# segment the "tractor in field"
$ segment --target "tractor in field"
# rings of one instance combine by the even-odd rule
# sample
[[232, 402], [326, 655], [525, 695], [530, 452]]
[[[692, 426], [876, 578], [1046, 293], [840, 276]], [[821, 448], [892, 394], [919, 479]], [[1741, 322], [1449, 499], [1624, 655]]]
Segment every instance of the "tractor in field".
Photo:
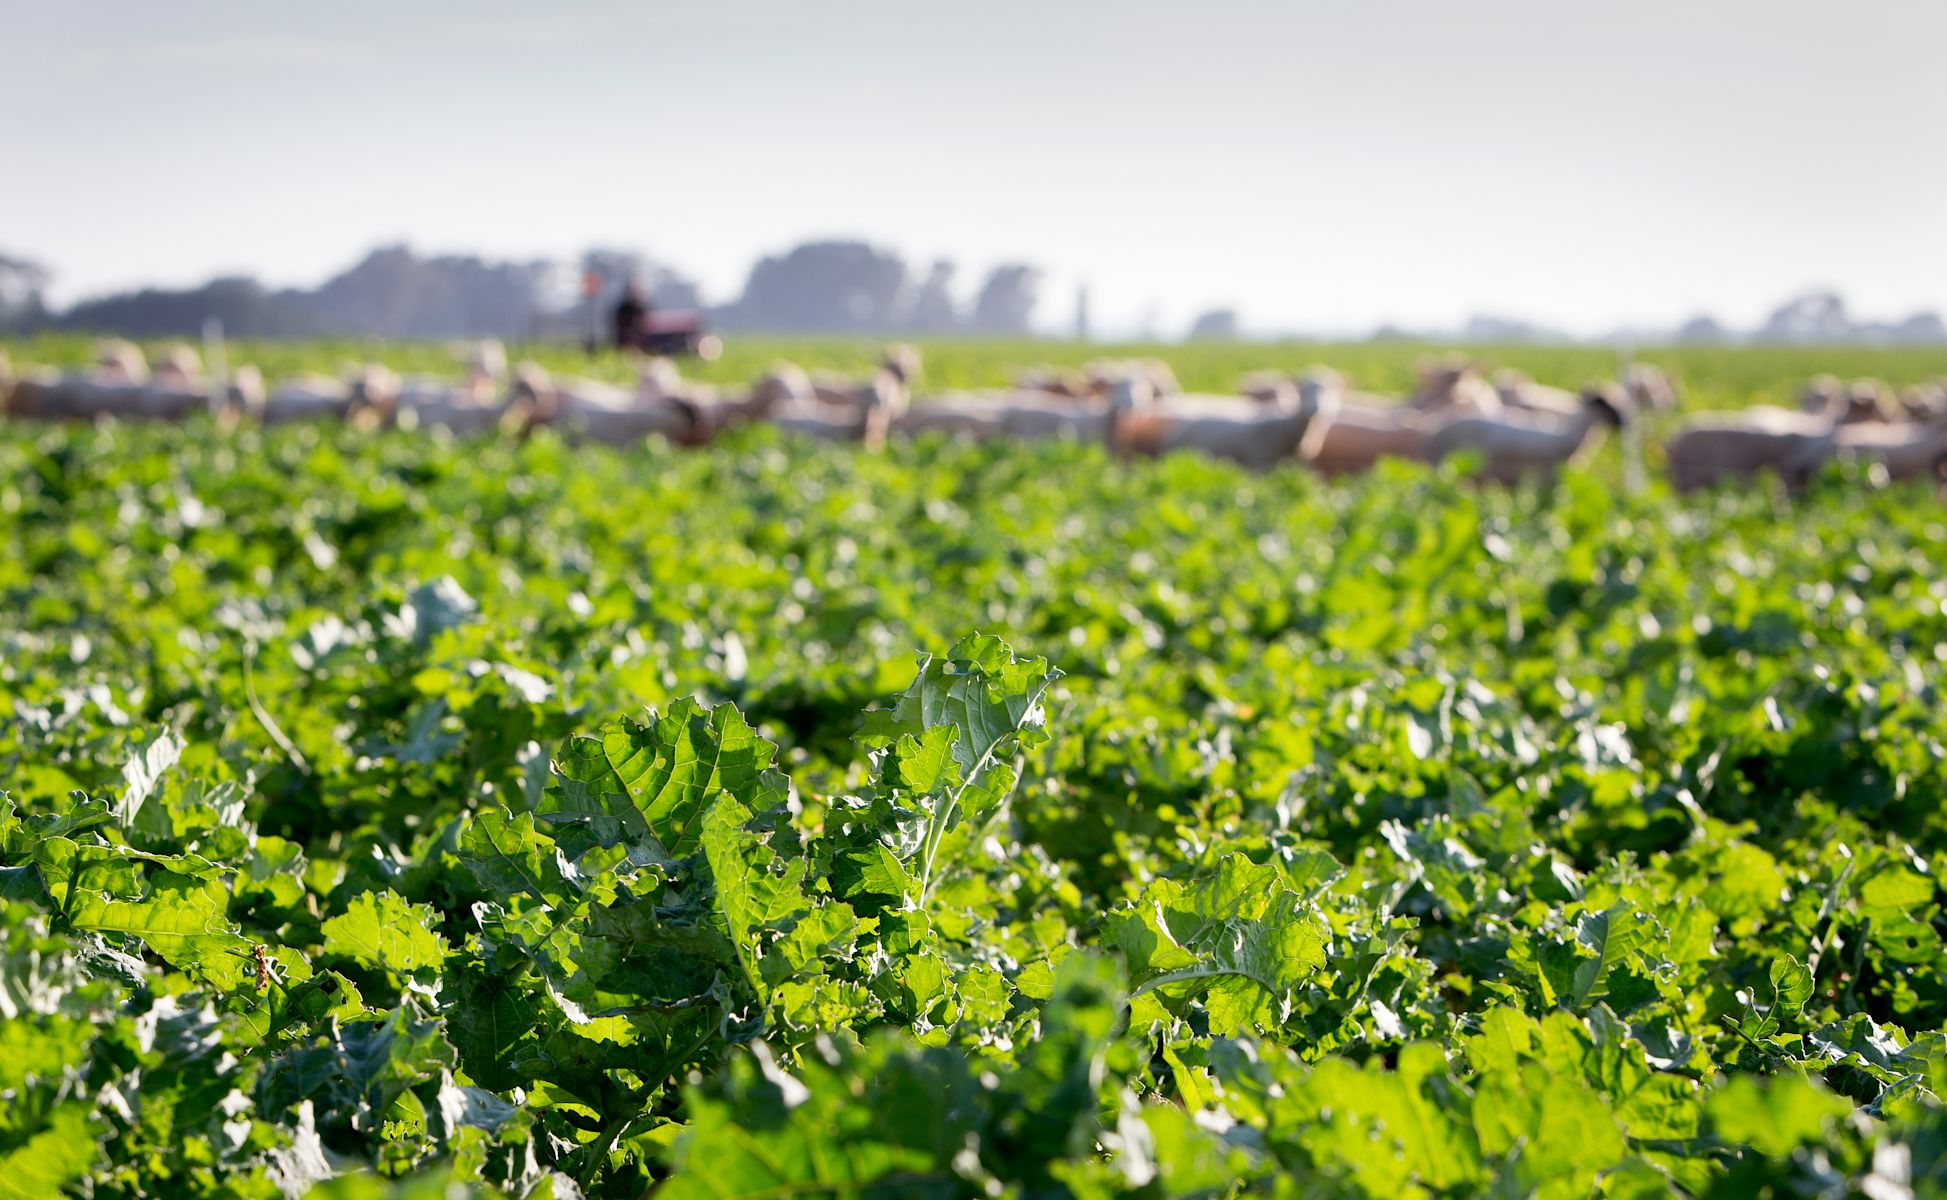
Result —
[[[721, 353], [721, 340], [706, 329], [702, 312], [694, 309], [652, 309], [642, 288], [631, 281], [623, 290], [610, 312], [612, 344], [616, 349], [666, 357], [687, 356], [714, 361]], [[598, 348], [593, 332], [596, 299], [606, 284], [598, 273], [590, 272], [584, 276], [583, 292], [589, 305], [591, 336], [587, 346], [592, 355]]]
[[707, 330], [702, 313], [697, 310], [648, 311], [641, 319], [633, 348], [654, 356], [691, 356], [707, 361], [714, 360], [720, 356], [722, 349], [721, 338]]

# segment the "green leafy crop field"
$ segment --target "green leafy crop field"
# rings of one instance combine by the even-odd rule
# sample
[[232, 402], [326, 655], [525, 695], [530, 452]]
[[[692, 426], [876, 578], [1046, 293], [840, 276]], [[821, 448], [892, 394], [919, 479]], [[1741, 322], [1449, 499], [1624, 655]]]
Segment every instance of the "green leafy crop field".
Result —
[[[542, 1196], [549, 1197], [1899, 1196], [1940, 1193], [1947, 1176], [1947, 966], [1939, 875], [1947, 865], [1947, 515], [1935, 494], [1830, 472], [1799, 497], [1765, 486], [1681, 498], [1575, 469], [1549, 489], [1479, 489], [1453, 472], [1395, 466], [1337, 485], [1291, 469], [1255, 476], [1193, 457], [1118, 463], [1093, 446], [906, 443], [878, 456], [742, 429], [706, 450], [573, 448], [546, 431], [518, 445], [330, 429], [70, 428], [0, 425], [0, 1197]], [[1669, 361], [1707, 403], [1776, 398], [1834, 360], [1688, 351]], [[1176, 354], [1187, 384], [1218, 388], [1244, 367], [1356, 358], [1287, 346]], [[930, 346], [929, 370], [975, 383], [1058, 352]], [[771, 356], [858, 362], [867, 349], [777, 345], [714, 366], [729, 379]], [[1895, 381], [1943, 369], [1919, 353], [1860, 362]], [[1373, 386], [1404, 380], [1412, 352], [1373, 349]]]

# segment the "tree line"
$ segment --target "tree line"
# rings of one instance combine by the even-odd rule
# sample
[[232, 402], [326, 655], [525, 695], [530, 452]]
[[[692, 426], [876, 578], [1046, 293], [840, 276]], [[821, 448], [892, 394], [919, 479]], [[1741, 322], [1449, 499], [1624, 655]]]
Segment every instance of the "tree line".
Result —
[[60, 309], [45, 300], [51, 272], [28, 259], [0, 254], [0, 331], [83, 330], [147, 337], [191, 336], [213, 317], [233, 336], [273, 338], [322, 336], [576, 338], [598, 329], [601, 313], [632, 282], [659, 308], [703, 309], [714, 324], [728, 330], [792, 333], [1026, 334], [1031, 332], [1041, 273], [1026, 263], [999, 264], [963, 299], [956, 263], [942, 258], [917, 271], [896, 253], [861, 241], [829, 240], [804, 243], [755, 263], [738, 298], [716, 306], [706, 304], [695, 281], [669, 265], [628, 250], [590, 248], [577, 261], [491, 260], [469, 255], [423, 255], [404, 245], [382, 246], [315, 288], [272, 288], [249, 276], [223, 276], [191, 288], [144, 288], [88, 297]]

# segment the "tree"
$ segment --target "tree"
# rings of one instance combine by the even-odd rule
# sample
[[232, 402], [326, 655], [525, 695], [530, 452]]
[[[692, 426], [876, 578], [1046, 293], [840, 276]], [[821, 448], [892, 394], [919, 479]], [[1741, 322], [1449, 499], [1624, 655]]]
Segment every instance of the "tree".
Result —
[[1815, 291], [1789, 300], [1771, 313], [1757, 334], [1760, 341], [1791, 343], [1831, 343], [1851, 340], [1855, 330], [1843, 298], [1834, 291]]
[[207, 318], [216, 317], [232, 335], [272, 337], [335, 335], [429, 338], [485, 336], [526, 337], [548, 305], [547, 285], [557, 269], [546, 261], [491, 261], [469, 256], [420, 257], [404, 245], [381, 247], [316, 289], [272, 291], [246, 276], [221, 278], [191, 289], [147, 289], [87, 299], [56, 319], [58, 326], [148, 336], [195, 336]]
[[293, 337], [328, 332], [314, 324], [304, 292], [269, 290], [253, 278], [224, 276], [192, 289], [146, 289], [92, 298], [77, 303], [53, 323], [63, 328], [114, 333], [140, 337], [196, 337], [209, 317], [219, 319], [228, 335], [248, 337]]
[[1730, 331], [1711, 315], [1703, 314], [1694, 317], [1682, 324], [1675, 332], [1675, 340], [1681, 343], [1694, 344], [1723, 344], [1733, 340]]
[[1492, 314], [1476, 314], [1469, 317], [1459, 332], [1460, 341], [1480, 344], [1554, 343], [1573, 341], [1570, 335], [1518, 318], [1505, 317]]
[[1947, 325], [1937, 313], [1930, 311], [1921, 311], [1913, 314], [1896, 324], [1891, 331], [1893, 340], [1900, 343], [1913, 344], [1936, 344], [1947, 340]]
[[1199, 315], [1193, 322], [1188, 333], [1188, 339], [1194, 341], [1233, 341], [1239, 338], [1239, 320], [1235, 309], [1222, 308], [1207, 311]]
[[952, 261], [940, 258], [932, 264], [928, 276], [918, 289], [905, 322], [912, 331], [919, 333], [937, 333], [950, 332], [958, 328], [961, 319], [957, 303], [952, 294], [952, 283], [957, 269]]
[[991, 271], [978, 294], [968, 321], [970, 331], [987, 334], [1019, 335], [1031, 332], [1033, 311], [1038, 301], [1040, 272], [1032, 266], [1016, 263], [997, 266]]
[[544, 294], [552, 268], [546, 261], [489, 261], [471, 256], [420, 257], [404, 245], [377, 248], [356, 265], [325, 283], [305, 302], [320, 327], [335, 332], [405, 337], [526, 336], [545, 307]]
[[43, 298], [43, 291], [49, 279], [49, 273], [38, 263], [0, 253], [0, 328], [24, 328], [44, 320], [46, 310]]
[[781, 256], [765, 256], [753, 267], [740, 300], [721, 314], [725, 323], [739, 328], [783, 332], [874, 332], [897, 328], [907, 271], [900, 257], [862, 242], [830, 241], [801, 244]]

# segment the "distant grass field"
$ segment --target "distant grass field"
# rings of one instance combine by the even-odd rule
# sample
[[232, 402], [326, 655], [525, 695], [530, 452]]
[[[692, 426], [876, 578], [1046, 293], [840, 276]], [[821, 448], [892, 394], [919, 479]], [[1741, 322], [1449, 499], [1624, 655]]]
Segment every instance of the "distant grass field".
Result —
[[[1616, 354], [1601, 347], [1444, 345], [1399, 342], [1155, 343], [1102, 344], [1028, 339], [922, 339], [924, 390], [1002, 386], [1019, 368], [1038, 365], [1075, 366], [1100, 357], [1155, 356], [1170, 362], [1186, 389], [1231, 392], [1242, 375], [1256, 369], [1298, 369], [1322, 362], [1346, 372], [1364, 389], [1396, 393], [1408, 387], [1421, 360], [1448, 353], [1465, 353], [1491, 365], [1518, 367], [1544, 382], [1570, 387], [1616, 374]], [[1663, 366], [1679, 382], [1688, 409], [1736, 408], [1759, 403], [1790, 404], [1806, 378], [1825, 371], [1849, 377], [1871, 374], [1899, 386], [1947, 375], [1947, 348], [1670, 346], [1641, 348], [1636, 357]], [[228, 348], [233, 363], [255, 363], [272, 379], [308, 371], [335, 373], [348, 364], [375, 359], [403, 372], [445, 374], [456, 371], [447, 343], [337, 339], [281, 342], [237, 341]], [[782, 359], [810, 368], [857, 371], [871, 366], [884, 340], [730, 335], [719, 361], [682, 363], [684, 374], [725, 384], [751, 379]], [[590, 357], [576, 347], [552, 343], [509, 346], [512, 356], [535, 360], [552, 371], [618, 380], [629, 378], [630, 364], [612, 352]], [[81, 334], [0, 339], [13, 363], [70, 366], [87, 362], [95, 339]]]

